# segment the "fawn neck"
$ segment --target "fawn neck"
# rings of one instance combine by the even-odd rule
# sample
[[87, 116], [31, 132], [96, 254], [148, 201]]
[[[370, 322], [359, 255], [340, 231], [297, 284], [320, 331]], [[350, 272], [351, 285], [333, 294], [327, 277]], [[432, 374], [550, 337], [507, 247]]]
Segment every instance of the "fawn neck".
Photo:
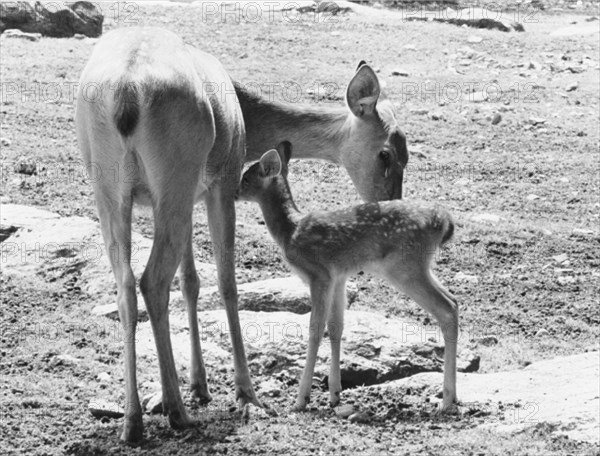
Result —
[[238, 83], [234, 83], [242, 111], [246, 128], [247, 155], [246, 161], [258, 160], [264, 151], [269, 149], [284, 140], [291, 142], [294, 146], [293, 158], [308, 158], [323, 159], [336, 163], [340, 162], [340, 150], [344, 140], [348, 137], [349, 123], [349, 111], [345, 108], [316, 108], [305, 105], [296, 106], [267, 100], [253, 93]]
[[287, 244], [302, 216], [294, 202], [291, 193], [287, 180], [283, 177], [279, 176], [275, 180], [260, 198], [259, 203], [268, 229], [272, 236], [282, 248]]

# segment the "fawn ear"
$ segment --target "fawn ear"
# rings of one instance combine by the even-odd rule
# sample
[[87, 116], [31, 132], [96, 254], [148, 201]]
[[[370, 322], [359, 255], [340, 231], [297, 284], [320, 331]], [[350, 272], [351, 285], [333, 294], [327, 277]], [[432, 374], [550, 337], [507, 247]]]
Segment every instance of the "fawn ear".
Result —
[[360, 117], [366, 114], [373, 114], [381, 91], [378, 79], [372, 68], [368, 64], [359, 65], [358, 70], [350, 82], [347, 89], [346, 98], [348, 106], [355, 116]]
[[364, 60], [361, 60], [358, 64], [356, 70], [357, 71], [359, 70], [361, 66], [365, 65], [368, 63]]
[[274, 149], [271, 149], [263, 154], [259, 161], [261, 173], [261, 177], [265, 178], [270, 177], [274, 177], [280, 175], [282, 170], [282, 162], [278, 152]]
[[283, 141], [276, 148], [280, 158], [284, 166], [284, 168], [286, 168], [288, 164], [291, 157], [292, 150], [292, 146], [290, 142], [288, 141]]

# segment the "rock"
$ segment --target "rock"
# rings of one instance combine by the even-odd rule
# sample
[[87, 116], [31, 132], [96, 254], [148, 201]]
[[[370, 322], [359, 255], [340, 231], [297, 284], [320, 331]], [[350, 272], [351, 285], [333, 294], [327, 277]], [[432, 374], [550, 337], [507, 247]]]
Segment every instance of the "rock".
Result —
[[0, 2], [0, 32], [10, 29], [17, 29], [29, 33], [36, 33], [46, 36], [59, 38], [64, 37], [71, 37], [78, 33], [90, 37], [98, 37], [102, 34], [103, 15], [97, 6], [91, 2], [81, 1], [70, 3], [56, 2], [21, 1], [17, 2]]
[[557, 279], [558, 284], [562, 286], [569, 285], [577, 282], [577, 280], [575, 277], [569, 276], [559, 276]]
[[110, 383], [112, 379], [110, 375], [111, 374], [109, 374], [105, 372], [102, 372], [97, 375], [97, 380], [102, 383]]
[[[421, 372], [441, 371], [443, 364], [442, 332], [437, 325], [425, 326], [421, 323], [398, 319], [389, 319], [371, 312], [357, 311], [349, 309], [345, 313], [341, 367], [342, 386], [346, 388], [380, 383], [412, 375]], [[253, 312], [242, 310], [239, 313], [241, 329], [250, 368], [258, 375], [280, 378], [279, 374], [285, 371], [299, 380], [305, 362], [308, 339], [310, 315], [287, 312]], [[229, 328], [225, 310], [199, 311], [200, 335], [204, 358], [207, 365], [230, 367], [232, 362]], [[190, 358], [189, 341], [187, 313], [176, 307], [170, 312], [171, 336], [176, 366], [189, 368]], [[138, 323], [136, 354], [154, 359], [156, 350], [150, 322]], [[326, 383], [331, 354], [327, 331], [318, 353], [315, 375]], [[431, 338], [437, 346], [423, 348], [424, 343]], [[464, 364], [469, 365], [470, 361], [466, 360]]]
[[544, 124], [546, 123], [546, 119], [542, 118], [534, 117], [530, 117], [528, 120], [531, 125], [539, 125]]
[[[286, 311], [302, 314], [310, 312], [311, 308], [310, 293], [307, 285], [299, 278], [295, 276], [271, 279], [241, 284], [238, 285], [238, 306], [240, 310], [248, 310], [265, 312]], [[217, 287], [208, 287], [200, 291], [199, 302], [203, 309], [210, 309], [221, 308], [220, 295]], [[357, 299], [358, 290], [353, 283], [349, 282], [347, 286], [347, 297], [349, 304]]]
[[[80, 274], [78, 285], [84, 293], [94, 296], [99, 306], [96, 312], [117, 318], [116, 295], [116, 286], [98, 223], [84, 217], [69, 217], [61, 218], [58, 214], [22, 205], [3, 204], [0, 213], [0, 224], [20, 228], [16, 233], [12, 234], [9, 243], [4, 245], [3, 255], [3, 273], [29, 279], [37, 283], [41, 278], [49, 285], [61, 290], [74, 273]], [[132, 236], [132, 257], [131, 264], [135, 277], [141, 277], [150, 253], [152, 241], [134, 232]], [[216, 284], [216, 268], [213, 264], [195, 262], [203, 286]], [[144, 320], [143, 300], [138, 299], [138, 305], [141, 310], [140, 318]], [[112, 311], [107, 307], [100, 306], [112, 304]]]
[[345, 419], [356, 413], [356, 411], [355, 407], [351, 404], [343, 404], [334, 408], [334, 410], [335, 414], [341, 418]]
[[120, 406], [118, 404], [101, 399], [95, 399], [89, 402], [88, 408], [89, 412], [97, 419], [105, 418], [112, 418], [116, 419], [124, 417], [125, 413], [124, 409]]
[[281, 387], [281, 383], [276, 380], [272, 379], [267, 380], [262, 382], [258, 385], [258, 391], [271, 397], [279, 397], [282, 392]]
[[[462, 404], [482, 403], [487, 404], [495, 413], [494, 419], [485, 420], [479, 426], [483, 430], [491, 426], [511, 434], [518, 434], [527, 429], [543, 427], [552, 433], [565, 435], [574, 440], [585, 441], [597, 444], [600, 424], [600, 352], [594, 351], [583, 354], [535, 362], [522, 369], [512, 371], [481, 374], [468, 374], [462, 373], [457, 375], [458, 395]], [[434, 385], [442, 385], [443, 375], [439, 373], [424, 373], [371, 388], [381, 389], [424, 388]], [[543, 426], [548, 422], [551, 426]]]
[[371, 419], [370, 415], [366, 412], [357, 412], [355, 413], [354, 413], [348, 417], [348, 421], [352, 422], [353, 423], [367, 423], [371, 421]]
[[408, 77], [409, 75], [410, 74], [406, 71], [401, 69], [394, 69], [393, 71], [392, 69], [391, 75], [394, 76]]
[[[3, 37], [8, 38], [14, 38], [23, 39], [29, 41], [36, 42], [40, 40], [42, 36], [40, 33], [33, 33], [23, 32], [17, 29], [6, 29], [2, 34]], [[3, 3], [0, 3], [0, 10], [1, 10]], [[1, 24], [0, 27], [1, 29]]]
[[483, 41], [483, 38], [479, 36], [474, 35], [470, 35], [467, 39], [467, 42], [473, 44], [479, 43]]
[[593, 23], [586, 24], [580, 24], [572, 25], [567, 27], [561, 28], [550, 33], [550, 37], [568, 37], [582, 35], [587, 35], [596, 34], [600, 32], [598, 25]]
[[162, 396], [162, 392], [155, 392], [147, 395], [143, 397], [141, 404], [143, 409], [145, 413], [150, 414], [162, 414], [163, 412]]
[[11, 145], [11, 141], [8, 138], [2, 137], [0, 139], [0, 144], [4, 147], [8, 147]]
[[525, 198], [529, 201], [534, 201], [540, 198], [538, 195], [532, 194], [530, 194]]
[[543, 329], [538, 330], [535, 335], [536, 338], [545, 337], [550, 335], [549, 331], [546, 331], [548, 330], [541, 328]]
[[492, 126], [493, 125], [496, 125], [500, 123], [502, 119], [502, 116], [498, 113], [496, 113], [493, 117], [491, 121]]
[[464, 349], [460, 354], [457, 359], [457, 372], [463, 372], [470, 373], [478, 371], [480, 366], [480, 356], [471, 351], [472, 350]]
[[402, 49], [404, 50], [411, 51], [415, 51], [417, 50], [416, 46], [415, 46], [411, 44], [405, 44]]
[[20, 162], [14, 166], [14, 169], [15, 173], [29, 176], [36, 175], [37, 173], [37, 167], [36, 163], [32, 163]]
[[[112, 320], [119, 321], [119, 317], [118, 306], [115, 301], [115, 303], [106, 304], [94, 307], [91, 311], [91, 314], [95, 316], [102, 316], [108, 318]], [[144, 301], [141, 295], [137, 295], [138, 309], [138, 315], [137, 322], [149, 321], [149, 316], [147, 310], [145, 307]], [[116, 301], [116, 295], [115, 298]]]
[[497, 337], [492, 335], [487, 335], [489, 336], [484, 336], [478, 339], [478, 341], [477, 341], [479, 344], [487, 347], [497, 345], [499, 341]]
[[578, 89], [579, 85], [576, 81], [575, 83], [570, 84], [566, 87], [566, 91], [569, 92], [570, 92], [574, 91]]
[[552, 258], [555, 262], [559, 264], [563, 263], [569, 259], [568, 254], [564, 253], [563, 254], [557, 255], [552, 257]]
[[586, 237], [594, 234], [594, 231], [589, 229], [584, 229], [576, 228], [572, 230], [571, 235], [575, 237]]
[[440, 112], [436, 112], [431, 114], [431, 119], [435, 121], [444, 120], [444, 118], [443, 114], [439, 113]]
[[458, 272], [454, 277], [454, 280], [460, 282], [465, 282], [473, 284], [475, 284], [479, 283], [479, 279], [477, 276], [473, 275], [466, 274], [462, 272]]
[[496, 224], [500, 222], [501, 221], [501, 217], [495, 214], [483, 213], [479, 214], [476, 214], [471, 217], [471, 220], [475, 222], [494, 224]]
[[339, 31], [333, 31], [329, 34], [333, 37], [337, 37], [341, 35], [341, 32]]
[[470, 94], [469, 95], [469, 100], [472, 102], [483, 102], [488, 100], [489, 96], [486, 92], [474, 92]]

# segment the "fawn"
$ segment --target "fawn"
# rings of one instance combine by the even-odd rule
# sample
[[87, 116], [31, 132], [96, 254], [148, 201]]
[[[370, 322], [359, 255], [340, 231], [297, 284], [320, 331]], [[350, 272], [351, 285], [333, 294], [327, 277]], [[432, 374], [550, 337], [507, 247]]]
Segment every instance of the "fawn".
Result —
[[269, 231], [282, 250], [285, 258], [293, 271], [309, 284], [312, 304], [307, 359], [300, 383], [294, 411], [304, 410], [309, 399], [317, 353], [327, 323], [332, 353], [329, 381], [330, 402], [333, 407], [339, 403], [341, 388], [340, 361], [343, 315], [346, 304], [345, 282], [350, 275], [364, 270], [386, 279], [399, 290], [403, 291], [434, 316], [442, 328], [445, 344], [443, 394], [442, 410], [448, 410], [456, 400], [456, 359], [458, 328], [458, 307], [455, 298], [439, 282], [430, 269], [430, 263], [437, 249], [452, 237], [454, 226], [448, 211], [436, 206], [398, 200], [362, 204], [341, 210], [301, 214], [294, 202], [287, 179], [288, 165], [291, 154], [291, 144], [285, 140], [278, 147], [267, 152], [244, 173], [237, 196], [239, 200], [253, 201], [259, 204]]

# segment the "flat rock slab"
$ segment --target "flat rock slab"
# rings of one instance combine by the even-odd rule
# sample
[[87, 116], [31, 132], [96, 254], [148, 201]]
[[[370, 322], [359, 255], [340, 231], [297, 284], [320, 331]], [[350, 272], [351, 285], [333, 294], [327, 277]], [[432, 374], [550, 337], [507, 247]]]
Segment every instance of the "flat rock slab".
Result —
[[[240, 310], [246, 310], [267, 312], [284, 311], [300, 314], [310, 313], [311, 307], [310, 292], [307, 285], [299, 278], [295, 276], [270, 279], [260, 281], [238, 284], [238, 306]], [[199, 299], [199, 307], [205, 310], [222, 308], [218, 288], [214, 286], [206, 288], [201, 288]], [[347, 300], [350, 304], [356, 300], [358, 292], [357, 287], [352, 283], [347, 283]]]
[[[345, 388], [363, 385], [371, 385], [409, 376], [421, 372], [438, 372], [442, 371], [444, 347], [437, 342], [441, 339], [441, 333], [437, 327], [426, 327], [396, 319], [389, 319], [371, 312], [348, 310], [345, 314], [345, 324], [342, 342], [342, 383]], [[260, 375], [275, 375], [285, 370], [298, 379], [305, 362], [309, 330], [309, 314], [301, 315], [289, 312], [261, 312], [239, 311], [241, 329], [250, 366], [254, 373]], [[201, 342], [208, 369], [232, 365], [230, 333], [224, 310], [199, 312]], [[176, 362], [180, 369], [190, 365], [189, 333], [187, 315], [175, 308], [170, 317], [172, 343]], [[137, 354], [156, 359], [154, 343], [149, 323], [141, 323], [137, 335]], [[319, 351], [316, 374], [325, 380], [329, 371], [330, 349], [327, 333]], [[477, 369], [479, 358], [466, 349], [459, 360], [459, 365], [468, 370]]]
[[[556, 432], [566, 435], [571, 439], [598, 443], [600, 422], [600, 352], [591, 352], [583, 354], [552, 359], [533, 363], [522, 370], [484, 374], [459, 374], [457, 380], [458, 400], [467, 407], [470, 403], [487, 403], [490, 410], [501, 410], [499, 405], [503, 404], [504, 419], [501, 426], [498, 422], [483, 424], [509, 432], [517, 432], [543, 422], [557, 424]], [[441, 385], [443, 376], [437, 373], [427, 373], [388, 383], [380, 387], [390, 388]]]
[[[2, 244], [3, 273], [30, 279], [37, 281], [41, 278], [59, 288], [74, 275], [79, 276], [78, 285], [82, 291], [96, 297], [99, 305], [114, 304], [116, 299], [116, 285], [98, 223], [84, 217], [60, 217], [58, 214], [33, 207], [7, 204], [0, 207], [0, 225], [18, 228]], [[131, 265], [135, 276], [140, 279], [150, 254], [152, 240], [132, 232]], [[198, 273], [203, 284], [210, 286], [216, 284], [216, 267], [208, 263], [196, 262]], [[123, 252], [114, 252], [117, 256]]]

